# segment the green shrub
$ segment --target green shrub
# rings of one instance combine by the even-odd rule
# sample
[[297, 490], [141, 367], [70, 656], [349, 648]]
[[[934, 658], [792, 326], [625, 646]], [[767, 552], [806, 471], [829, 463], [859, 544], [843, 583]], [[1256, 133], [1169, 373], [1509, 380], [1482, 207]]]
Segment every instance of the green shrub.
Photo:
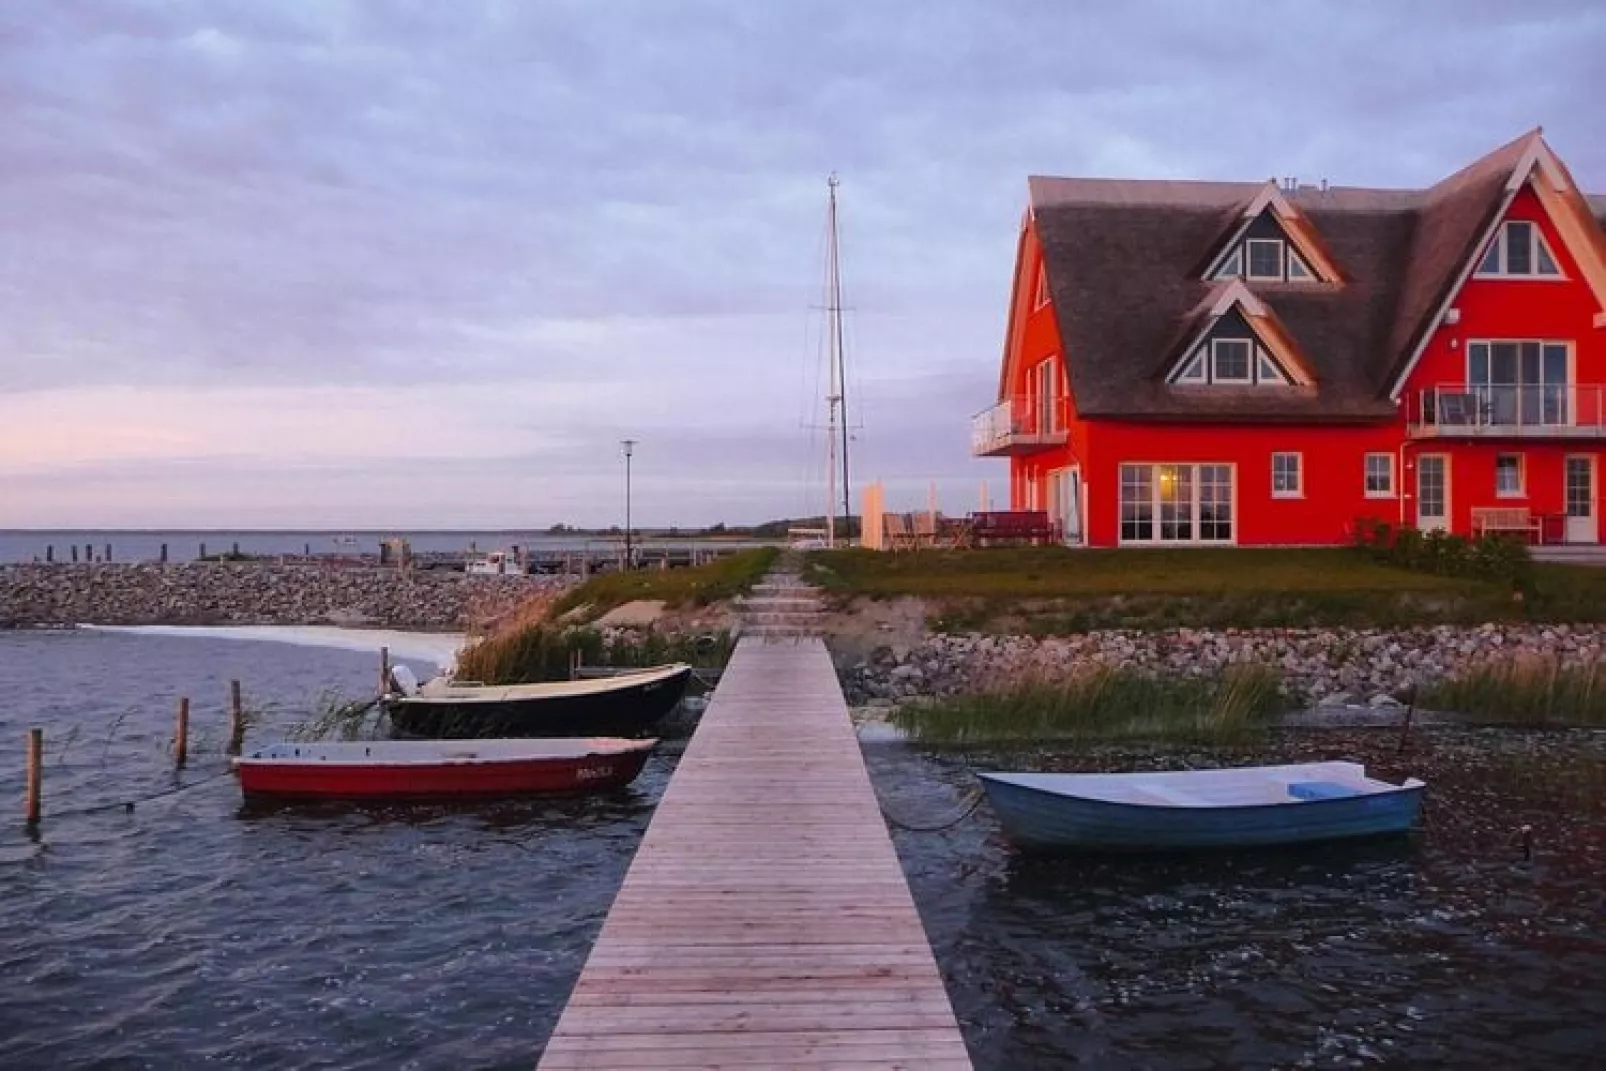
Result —
[[1361, 518], [1355, 523], [1353, 544], [1374, 561], [1424, 573], [1509, 584], [1519, 590], [1528, 590], [1532, 580], [1532, 559], [1526, 544], [1519, 539], [1503, 534], [1487, 535], [1474, 539], [1439, 531], [1422, 532], [1407, 526], [1395, 527], [1377, 518]]

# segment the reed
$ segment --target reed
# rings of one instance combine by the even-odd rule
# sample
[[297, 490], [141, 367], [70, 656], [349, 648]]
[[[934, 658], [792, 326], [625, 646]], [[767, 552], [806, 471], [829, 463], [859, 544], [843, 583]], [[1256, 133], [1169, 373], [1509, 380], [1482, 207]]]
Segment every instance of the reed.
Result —
[[1278, 671], [1264, 664], [1234, 664], [1213, 679], [1152, 677], [1127, 669], [1093, 666], [1060, 681], [1032, 680], [989, 692], [903, 707], [894, 714], [894, 723], [918, 742], [945, 745], [970, 745], [995, 742], [1084, 741], [1155, 737], [1177, 740], [1230, 740], [1250, 735], [1268, 726], [1285, 705]]
[[607, 635], [591, 628], [562, 628], [549, 623], [534, 622], [507, 629], [485, 639], [464, 651], [458, 658], [457, 679], [488, 684], [509, 684], [568, 679], [575, 660], [586, 666], [619, 667], [643, 667], [683, 661], [704, 668], [723, 667], [735, 645], [728, 631], [697, 636], [667, 635], [651, 629]]
[[1606, 726], [1606, 669], [1599, 660], [1577, 665], [1565, 665], [1554, 655], [1520, 654], [1503, 659], [1485, 662], [1423, 689], [1418, 701], [1426, 706], [1468, 716], [1478, 721], [1505, 724], [1560, 726]]

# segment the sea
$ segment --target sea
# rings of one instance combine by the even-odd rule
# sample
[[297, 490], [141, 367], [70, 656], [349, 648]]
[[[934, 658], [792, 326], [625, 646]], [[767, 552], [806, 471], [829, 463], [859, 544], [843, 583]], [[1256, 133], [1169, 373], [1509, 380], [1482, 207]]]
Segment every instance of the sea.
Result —
[[[1434, 729], [1401, 742], [1394, 733], [1291, 734], [1264, 754], [1169, 748], [945, 754], [893, 741], [864, 746], [909, 882], [977, 1068], [1599, 1068], [1606, 1012], [1606, 818], [1602, 811], [1606, 734]], [[595, 797], [465, 805], [244, 807], [222, 753], [228, 681], [239, 678], [253, 720], [247, 744], [276, 740], [335, 703], [372, 694], [380, 637], [295, 630], [81, 630], [0, 632], [0, 799], [16, 809], [0, 825], [0, 1068], [530, 1068], [539, 1057], [684, 746], [666, 743], [632, 787]], [[1430, 783], [1424, 827], [1410, 837], [1299, 849], [1194, 857], [1040, 858], [1013, 850], [985, 808], [964, 814], [973, 768], [1138, 768], [1356, 756], [1389, 778], [1416, 772]], [[23, 736], [30, 726], [45, 730], [45, 820], [31, 836], [22, 825]], [[452, 654], [450, 641], [383, 639], [422, 678]], [[192, 699], [190, 762], [176, 771], [169, 745], [179, 696]]]
[[[463, 554], [518, 547], [559, 553], [616, 548], [623, 536], [599, 534], [560, 534], [530, 530], [395, 531], [187, 530], [44, 530], [0, 529], [0, 564], [42, 561], [71, 562], [75, 554], [86, 560], [105, 561], [122, 562], [153, 562], [161, 560], [165, 545], [169, 562], [182, 562], [227, 553], [269, 557], [284, 555], [377, 556], [385, 539], [406, 539], [415, 554]], [[654, 532], [637, 534], [643, 545], [674, 548], [694, 544], [678, 536]], [[761, 545], [736, 541], [721, 545]]]

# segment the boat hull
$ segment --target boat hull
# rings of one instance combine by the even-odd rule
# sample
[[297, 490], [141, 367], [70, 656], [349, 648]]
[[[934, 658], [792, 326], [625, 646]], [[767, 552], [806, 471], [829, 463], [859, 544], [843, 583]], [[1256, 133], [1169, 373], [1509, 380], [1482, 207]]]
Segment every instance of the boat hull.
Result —
[[236, 765], [242, 791], [247, 800], [424, 800], [551, 795], [604, 791], [628, 785], [641, 773], [652, 747], [648, 745], [629, 751], [558, 758], [537, 758], [493, 761], [446, 761], [436, 764], [364, 762], [270, 763]]
[[1138, 805], [1064, 795], [981, 775], [989, 804], [1010, 840], [1024, 849], [1042, 851], [1179, 851], [1285, 845], [1408, 832], [1417, 820], [1425, 787], [1419, 784], [1363, 795], [1287, 803], [1216, 807]]
[[436, 739], [610, 736], [633, 737], [648, 735], [674, 709], [683, 696], [691, 674], [689, 666], [678, 673], [591, 694], [546, 696], [500, 701], [466, 700], [458, 698], [414, 696], [389, 700], [385, 705], [395, 735]]

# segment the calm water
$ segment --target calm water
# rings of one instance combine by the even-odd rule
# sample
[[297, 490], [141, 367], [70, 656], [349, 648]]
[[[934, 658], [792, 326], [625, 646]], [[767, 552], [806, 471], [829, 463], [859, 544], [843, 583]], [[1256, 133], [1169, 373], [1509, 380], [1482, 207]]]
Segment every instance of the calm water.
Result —
[[[555, 536], [529, 531], [336, 532], [332, 531], [64, 531], [0, 530], [0, 564], [45, 560], [47, 548], [54, 547], [54, 561], [69, 562], [75, 546], [79, 555], [103, 560], [107, 544], [111, 545], [113, 562], [159, 561], [162, 545], [167, 544], [170, 562], [196, 560], [204, 547], [209, 556], [231, 551], [236, 545], [242, 554], [266, 556], [312, 554], [332, 555], [379, 554], [383, 539], [406, 538], [415, 553], [461, 553], [473, 549], [480, 552], [517, 546], [560, 552], [614, 547], [618, 537]], [[678, 546], [677, 540], [651, 535], [641, 537], [654, 547]]]
[[[328, 688], [361, 695], [372, 685], [372, 655], [235, 641], [103, 633], [0, 633], [0, 737], [15, 760], [0, 762], [0, 799], [19, 800], [22, 729], [48, 727], [47, 814], [42, 845], [28, 842], [17, 823], [0, 824], [0, 1067], [531, 1067], [551, 1029], [672, 768], [674, 752], [656, 757], [637, 786], [608, 798], [456, 808], [327, 808], [241, 813], [236, 786], [224, 778], [123, 813], [49, 817], [63, 810], [146, 795], [173, 783], [164, 754], [176, 695], [196, 698], [194, 780], [216, 773], [226, 680], [241, 677], [251, 707], [272, 701], [271, 726], [290, 725]], [[1606, 827], [1601, 804], [1606, 734], [1543, 737], [1463, 733], [1421, 737], [1403, 762], [1392, 760], [1393, 736], [1293, 737], [1272, 755], [1168, 755], [1165, 762], [1356, 755], [1392, 776], [1409, 766], [1432, 781], [1427, 831], [1408, 840], [1199, 859], [1035, 860], [1010, 851], [985, 811], [947, 831], [895, 836], [978, 1067], [1598, 1067], [1606, 1012]], [[866, 749], [876, 781], [898, 815], [923, 824], [946, 813], [969, 782], [961, 765], [883, 744]], [[990, 763], [1146, 765], [1158, 760], [1142, 753], [983, 757]], [[1534, 858], [1524, 861], [1518, 827], [1529, 824]]]

